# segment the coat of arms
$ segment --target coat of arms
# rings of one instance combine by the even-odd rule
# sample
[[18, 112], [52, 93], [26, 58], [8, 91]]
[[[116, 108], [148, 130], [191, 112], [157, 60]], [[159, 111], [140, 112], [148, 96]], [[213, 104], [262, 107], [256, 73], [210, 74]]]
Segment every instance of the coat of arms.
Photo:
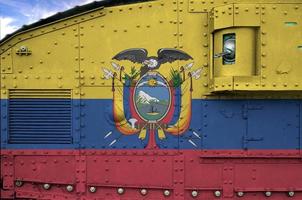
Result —
[[[103, 68], [104, 76], [105, 79], [112, 79], [113, 103], [113, 120], [116, 128], [121, 134], [128, 135], [138, 134], [139, 139], [143, 140], [148, 139], [147, 148], [158, 148], [156, 143], [155, 136], [162, 140], [166, 138], [166, 134], [181, 135], [189, 128], [191, 117], [191, 103], [193, 87], [192, 78], [199, 79], [201, 72], [200, 68], [194, 71], [191, 70], [193, 65], [193, 58], [188, 54], [180, 50], [167, 48], [159, 49], [156, 56], [148, 56], [147, 49], [137, 48], [125, 50], [119, 53], [112, 58], [112, 66], [113, 70], [107, 68]], [[177, 70], [173, 68], [170, 69], [169, 77], [165, 77], [161, 74], [160, 65], [167, 63], [174, 63], [177, 61], [189, 61]], [[132, 67], [129, 73], [125, 73], [125, 67], [117, 62], [127, 60], [141, 65], [140, 69]], [[125, 113], [126, 108], [130, 110], [130, 116], [126, 117]], [[125, 108], [125, 101], [129, 107]], [[175, 121], [175, 115], [177, 115], [177, 119]]]

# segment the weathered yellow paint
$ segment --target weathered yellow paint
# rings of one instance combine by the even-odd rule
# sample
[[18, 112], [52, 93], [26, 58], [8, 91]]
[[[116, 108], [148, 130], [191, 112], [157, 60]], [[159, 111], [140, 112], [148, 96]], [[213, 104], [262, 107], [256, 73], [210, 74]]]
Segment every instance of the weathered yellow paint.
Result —
[[[281, 98], [288, 98], [301, 96], [302, 84], [302, 50], [298, 47], [302, 45], [301, 35], [302, 23], [302, 0], [290, 0], [280, 3], [276, 0], [260, 0], [256, 2], [245, 0], [157, 0], [156, 1], [105, 8], [100, 8], [47, 25], [20, 33], [0, 43], [1, 65], [1, 98], [7, 98], [8, 89], [72, 89], [73, 98], [112, 98], [111, 79], [105, 80], [101, 68], [111, 68], [112, 57], [124, 49], [133, 48], [146, 48], [149, 52], [149, 56], [156, 56], [158, 48], [177, 48], [186, 52], [194, 58], [194, 64], [192, 70], [202, 69], [201, 78], [197, 80], [193, 79], [194, 90], [192, 94], [192, 99], [219, 97], [215, 92], [232, 91], [245, 91], [245, 96], [267, 98], [267, 94], [260, 91], [273, 91]], [[227, 32], [236, 32], [237, 62], [234, 66], [221, 66], [221, 59], [212, 59], [213, 54], [222, 50], [222, 40], [221, 35]], [[159, 70], [162, 75], [168, 78], [171, 69], [178, 70], [189, 62], [181, 61], [162, 65]], [[140, 68], [140, 64], [134, 64], [128, 61], [115, 61], [125, 67], [125, 72], [129, 73], [132, 67]], [[32, 51], [32, 55], [16, 55], [21, 46], [26, 46]]]
[[2, 53], [0, 57], [1, 74], [7, 74], [12, 73], [13, 66], [12, 51], [13, 50], [9, 49], [7, 51]]
[[214, 91], [226, 91], [231, 89], [224, 86], [230, 84], [230, 79], [225, 78], [225, 83], [221, 77], [232, 77], [233, 90], [252, 91], [301, 91], [301, 79], [298, 78], [302, 73], [301, 67], [302, 63], [302, 57], [298, 47], [301, 42], [301, 38], [298, 33], [302, 31], [301, 24], [302, 13], [299, 10], [299, 4], [238, 4], [234, 4], [234, 17], [233, 26], [230, 26], [230, 22], [224, 22], [230, 18], [221, 14], [226, 6], [222, 6], [213, 11], [213, 19], [211, 21], [212, 32], [214, 35], [213, 49], [215, 54], [221, 52], [223, 43], [222, 38], [225, 33], [236, 33], [236, 63], [231, 65], [222, 65], [222, 58], [215, 59], [212, 68], [214, 75], [210, 78], [214, 78], [210, 87]]
[[213, 16], [212, 14], [213, 20], [213, 28], [214, 30], [218, 30], [224, 28], [233, 27], [234, 25], [234, 5], [232, 4], [228, 4], [230, 5], [218, 6], [213, 8]]
[[246, 26], [250, 27], [252, 26], [256, 26], [256, 27], [260, 26], [261, 15], [260, 10], [261, 12], [261, 8], [260, 4], [249, 4], [243, 3], [245, 4], [234, 4], [234, 26], [238, 27], [241, 26], [245, 27]]
[[[300, 4], [300, 10], [298, 9], [298, 5], [290, 4], [279, 4], [274, 7], [270, 5], [265, 6], [266, 10], [265, 15], [262, 16], [263, 24], [262, 22], [261, 30], [263, 33], [261, 40], [262, 44], [261, 55], [262, 53], [261, 63], [263, 66], [261, 70], [261, 82], [267, 90], [302, 90], [302, 81], [301, 77], [302, 73], [302, 53], [297, 46], [302, 44], [302, 39], [301, 35], [302, 29], [302, 14], [301, 10], [302, 4]], [[287, 27], [286, 22], [296, 22], [297, 25]]]

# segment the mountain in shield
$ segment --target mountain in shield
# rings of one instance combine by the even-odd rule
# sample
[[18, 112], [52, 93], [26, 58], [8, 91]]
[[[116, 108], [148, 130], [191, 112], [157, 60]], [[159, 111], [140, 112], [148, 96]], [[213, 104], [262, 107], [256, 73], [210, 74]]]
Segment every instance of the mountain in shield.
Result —
[[153, 102], [159, 102], [159, 100], [157, 98], [153, 97], [152, 97], [143, 91], [139, 91], [139, 94], [138, 94], [136, 102], [139, 103], [145, 104], [149, 104]]

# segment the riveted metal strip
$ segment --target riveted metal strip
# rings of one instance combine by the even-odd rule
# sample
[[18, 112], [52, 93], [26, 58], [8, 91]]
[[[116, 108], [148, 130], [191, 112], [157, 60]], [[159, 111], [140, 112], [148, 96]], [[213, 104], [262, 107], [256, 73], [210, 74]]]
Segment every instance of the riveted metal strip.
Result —
[[81, 154], [78, 156], [76, 156], [76, 190], [77, 195], [84, 195], [86, 191], [86, 156], [85, 156]]
[[223, 168], [223, 197], [228, 198], [230, 198], [234, 196], [234, 178], [234, 166], [231, 164], [225, 164], [225, 166]]
[[1, 74], [11, 74], [13, 71], [13, 62], [12, 49], [9, 49], [5, 52], [1, 53], [0, 57], [1, 69]]
[[1, 149], [5, 149], [6, 147], [8, 135], [7, 128], [7, 121], [8, 117], [7, 116], [7, 100], [5, 99], [1, 99], [1, 120], [0, 118], [1, 123], [0, 128], [1, 126]]
[[3, 155], [1, 158], [1, 167], [3, 167], [3, 169], [1, 169], [1, 173], [3, 173], [3, 188], [4, 190], [8, 190], [13, 191], [14, 187], [14, 157], [11, 155]]
[[174, 198], [172, 199], [179, 200], [184, 199], [184, 172], [185, 174], [184, 169], [185, 164], [184, 161], [184, 157], [183, 153], [179, 153], [181, 154], [179, 155], [174, 156], [173, 171], [174, 190], [173, 193]]
[[299, 107], [300, 112], [299, 119], [299, 123], [300, 137], [300, 156], [302, 159], [302, 103], [300, 100], [300, 109]]

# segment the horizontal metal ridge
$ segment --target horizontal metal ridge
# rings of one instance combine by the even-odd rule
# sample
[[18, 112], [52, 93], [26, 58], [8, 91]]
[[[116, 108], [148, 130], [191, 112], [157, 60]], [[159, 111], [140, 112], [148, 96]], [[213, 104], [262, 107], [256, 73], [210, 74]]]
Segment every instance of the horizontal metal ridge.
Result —
[[9, 98], [71, 98], [71, 90], [63, 89], [13, 89], [9, 90]]

